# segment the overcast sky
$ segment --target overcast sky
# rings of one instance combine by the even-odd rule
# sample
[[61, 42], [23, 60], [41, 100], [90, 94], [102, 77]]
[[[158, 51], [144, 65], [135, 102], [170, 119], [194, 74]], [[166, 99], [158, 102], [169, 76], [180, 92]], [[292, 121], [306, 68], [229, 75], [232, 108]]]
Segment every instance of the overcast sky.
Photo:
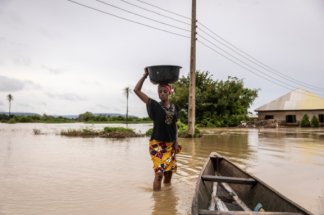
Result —
[[[182, 66], [181, 75], [185, 76], [189, 73], [190, 43], [190, 21], [187, 17], [191, 17], [191, 0], [101, 0], [109, 4], [93, 0], [74, 0], [101, 11], [96, 11], [65, 0], [0, 0], [0, 111], [8, 111], [8, 102], [6, 97], [9, 93], [13, 95], [12, 112], [32, 112], [42, 114], [78, 114], [88, 111], [96, 113], [126, 113], [126, 97], [122, 94], [125, 87], [133, 88], [143, 73], [143, 68], [150, 65], [171, 64]], [[243, 79], [246, 87], [261, 90], [251, 109], [252, 110], [297, 88], [306, 88], [323, 97], [324, 91], [324, 1], [320, 0], [197, 0], [198, 37], [197, 48], [197, 70], [208, 71], [217, 79], [225, 80], [229, 75]], [[145, 107], [135, 95], [131, 93], [129, 103], [129, 115], [147, 116]], [[157, 99], [156, 86], [147, 80], [142, 89], [150, 96]], [[158, 23], [121, 10], [116, 7], [162, 22]], [[255, 62], [236, 49], [237, 47], [259, 61]], [[157, 7], [182, 15], [183, 17], [163, 11]], [[161, 31], [148, 26], [168, 31]]]

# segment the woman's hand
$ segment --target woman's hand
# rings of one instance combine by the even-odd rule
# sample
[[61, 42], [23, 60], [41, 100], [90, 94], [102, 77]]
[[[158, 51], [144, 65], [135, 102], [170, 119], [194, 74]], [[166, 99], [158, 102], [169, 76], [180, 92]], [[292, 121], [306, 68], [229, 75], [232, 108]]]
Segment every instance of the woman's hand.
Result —
[[182, 148], [182, 146], [177, 143], [179, 142], [175, 142], [175, 147], [174, 145], [175, 149], [175, 153], [177, 154], [181, 152]]
[[147, 78], [147, 77], [149, 74], [147, 66], [144, 70], [144, 72], [143, 77], [146, 78]]

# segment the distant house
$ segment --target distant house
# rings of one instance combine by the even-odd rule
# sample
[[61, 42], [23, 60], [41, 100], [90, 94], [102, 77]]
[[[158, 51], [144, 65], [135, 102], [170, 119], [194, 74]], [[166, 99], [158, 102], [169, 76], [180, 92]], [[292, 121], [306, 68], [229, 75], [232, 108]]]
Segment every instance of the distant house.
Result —
[[321, 126], [324, 126], [324, 99], [308, 91], [300, 89], [297, 89], [287, 94], [282, 96], [277, 99], [270, 102], [260, 107], [255, 110], [258, 114], [258, 119], [261, 120], [273, 119], [284, 125], [299, 125], [304, 115], [307, 114], [310, 119], [315, 115], [318, 119]]

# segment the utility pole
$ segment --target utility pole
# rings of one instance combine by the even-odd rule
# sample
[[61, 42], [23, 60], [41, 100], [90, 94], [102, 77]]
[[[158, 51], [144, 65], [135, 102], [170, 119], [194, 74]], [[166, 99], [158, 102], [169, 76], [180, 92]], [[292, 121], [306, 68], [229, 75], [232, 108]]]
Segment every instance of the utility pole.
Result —
[[192, 0], [192, 8], [191, 29], [191, 42], [190, 63], [190, 75], [189, 90], [189, 94], [188, 115], [188, 135], [192, 137], [194, 136], [195, 132], [195, 116], [196, 104], [195, 106], [196, 100], [196, 70], [196, 0]]

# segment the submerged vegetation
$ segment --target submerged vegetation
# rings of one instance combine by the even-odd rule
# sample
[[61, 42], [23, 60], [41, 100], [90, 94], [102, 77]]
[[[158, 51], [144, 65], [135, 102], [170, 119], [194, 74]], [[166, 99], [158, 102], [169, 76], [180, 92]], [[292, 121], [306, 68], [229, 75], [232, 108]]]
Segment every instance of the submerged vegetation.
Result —
[[133, 129], [121, 127], [106, 127], [102, 130], [97, 130], [90, 128], [77, 129], [73, 129], [63, 130], [60, 134], [64, 136], [75, 137], [94, 137], [113, 138], [117, 138], [136, 137], [140, 137], [144, 135], [135, 133]]
[[[188, 136], [188, 126], [180, 121], [180, 120], [177, 121], [178, 131], [178, 137], [187, 138], [187, 137], [191, 137], [192, 136]], [[196, 125], [195, 128], [194, 137], [201, 137], [202, 135], [200, 130]]]
[[[149, 136], [151, 135], [153, 130], [152, 128], [148, 130], [147, 130], [145, 134], [136, 133], [133, 129], [122, 127], [104, 127], [103, 130], [98, 130], [91, 128], [73, 129], [61, 130], [60, 135], [71, 137], [94, 137], [113, 138], [117, 138], [138, 137]], [[177, 122], [178, 130], [178, 137], [185, 138], [187, 137], [187, 125], [184, 124], [180, 121]], [[195, 128], [195, 136], [193, 137], [200, 137], [202, 136], [200, 130], [197, 128]], [[43, 133], [38, 129], [34, 129], [33, 131], [34, 135], [38, 135]]]
[[35, 129], [34, 127], [33, 132], [34, 135], [38, 135], [42, 134], [40, 129]]
[[301, 127], [314, 127], [312, 128], [318, 127], [320, 126], [319, 121], [319, 119], [315, 116], [312, 117], [310, 121], [310, 119], [308, 115], [306, 114], [304, 114], [304, 115], [301, 122]]

